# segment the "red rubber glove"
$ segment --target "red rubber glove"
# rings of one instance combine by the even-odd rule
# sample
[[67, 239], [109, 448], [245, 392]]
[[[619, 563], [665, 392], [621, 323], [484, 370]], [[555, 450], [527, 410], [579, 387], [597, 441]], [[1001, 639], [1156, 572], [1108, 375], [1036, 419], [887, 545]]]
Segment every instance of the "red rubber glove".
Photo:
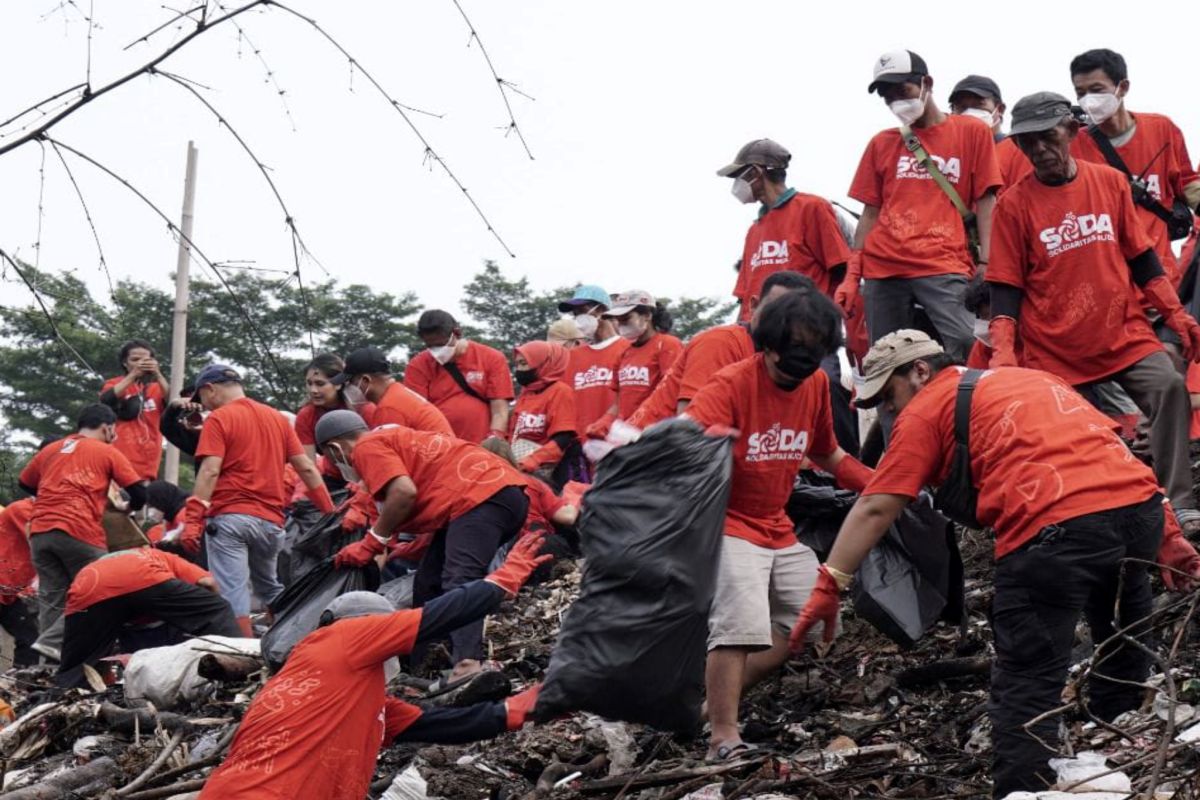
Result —
[[505, 702], [506, 714], [506, 731], [514, 731], [520, 729], [525, 722], [527, 717], [536, 704], [542, 684], [536, 683], [523, 691], [508, 698]]
[[335, 555], [334, 562], [335, 567], [349, 567], [356, 568], [365, 566], [375, 557], [385, 552], [387, 548], [386, 541], [379, 537], [372, 531], [368, 531], [366, 535], [360, 540], [345, 546]]
[[832, 473], [839, 486], [860, 493], [864, 490], [874, 474], [873, 470], [854, 457], [846, 453]]
[[419, 562], [432, 543], [433, 535], [422, 534], [410, 541], [400, 542], [394, 545], [389, 552], [388, 560], [401, 559], [413, 562]]
[[617, 419], [616, 415], [611, 413], [607, 413], [587, 427], [585, 434], [586, 438], [597, 439], [605, 439], [613, 422]]
[[531, 473], [544, 466], [552, 466], [558, 464], [564, 454], [562, 449], [555, 441], [550, 441], [545, 444], [521, 460], [518, 465], [519, 469], [524, 472]]
[[850, 258], [847, 263], [846, 275], [842, 282], [835, 290], [833, 297], [834, 302], [840, 307], [847, 318], [854, 316], [860, 291], [860, 283], [862, 270], [861, 257], [861, 251], [852, 251]]
[[792, 655], [798, 655], [803, 651], [808, 633], [817, 622], [824, 622], [823, 641], [828, 642], [833, 641], [840, 608], [840, 591], [837, 581], [824, 565], [820, 566], [816, 584], [808, 600], [799, 615], [789, 638], [789, 647]]
[[200, 553], [205, 525], [205, 518], [210, 504], [195, 496], [190, 496], [184, 505], [184, 513], [185, 527], [178, 539], [179, 544], [184, 551], [192, 556]]
[[990, 368], [1019, 366], [1016, 354], [1016, 343], [1017, 327], [1016, 320], [1011, 317], [1000, 315], [992, 318], [989, 325], [989, 333], [993, 355], [989, 363]]
[[323, 481], [316, 487], [308, 487], [306, 490], [306, 495], [319, 512], [326, 514], [332, 513], [335, 509], [335, 505], [327, 487]]
[[537, 555], [544, 542], [544, 537], [536, 535], [518, 537], [505, 561], [499, 568], [484, 579], [498, 586], [511, 596], [515, 596], [537, 567], [552, 560], [553, 555]]
[[1182, 306], [1177, 292], [1165, 276], [1160, 275], [1141, 287], [1144, 296], [1162, 316], [1167, 326], [1181, 338], [1185, 359], [1189, 361], [1200, 361], [1200, 325], [1186, 311]]
[[1181, 593], [1190, 593], [1200, 584], [1200, 556], [1194, 547], [1185, 537], [1169, 502], [1164, 502], [1164, 533], [1157, 559], [1162, 566], [1161, 575], [1164, 583], [1169, 590]]

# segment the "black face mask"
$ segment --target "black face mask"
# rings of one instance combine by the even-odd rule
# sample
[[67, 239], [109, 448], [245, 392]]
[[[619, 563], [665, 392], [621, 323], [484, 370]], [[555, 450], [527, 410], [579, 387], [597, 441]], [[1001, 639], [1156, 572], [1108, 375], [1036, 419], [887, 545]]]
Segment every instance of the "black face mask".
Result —
[[825, 355], [825, 348], [818, 346], [810, 346], [793, 344], [788, 349], [781, 352], [779, 361], [775, 364], [778, 370], [794, 380], [796, 386], [815, 373]]
[[523, 387], [532, 384], [537, 378], [537, 373], [535, 369], [526, 369], [524, 370], [515, 370], [515, 379], [518, 385]]

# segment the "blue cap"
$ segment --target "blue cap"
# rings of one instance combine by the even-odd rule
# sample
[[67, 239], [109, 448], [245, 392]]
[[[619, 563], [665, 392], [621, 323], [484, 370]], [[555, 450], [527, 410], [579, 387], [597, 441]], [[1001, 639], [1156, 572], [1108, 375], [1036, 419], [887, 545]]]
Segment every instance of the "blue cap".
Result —
[[582, 285], [577, 288], [573, 297], [559, 304], [558, 310], [563, 313], [570, 313], [578, 306], [589, 303], [596, 303], [607, 309], [611, 301], [609, 294], [598, 285]]
[[242, 379], [239, 373], [228, 365], [220, 364], [213, 364], [203, 368], [198, 375], [194, 383], [194, 392], [192, 398], [193, 402], [199, 402], [199, 392], [202, 387], [218, 383], [232, 382], [241, 383]]

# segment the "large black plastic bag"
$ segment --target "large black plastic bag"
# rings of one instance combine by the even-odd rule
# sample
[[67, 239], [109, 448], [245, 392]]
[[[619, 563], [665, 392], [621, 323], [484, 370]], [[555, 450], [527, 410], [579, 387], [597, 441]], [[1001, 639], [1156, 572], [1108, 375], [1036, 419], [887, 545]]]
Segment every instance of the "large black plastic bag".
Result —
[[690, 420], [671, 420], [649, 428], [640, 440], [614, 451], [601, 461], [579, 525], [585, 563], [580, 596], [565, 616], [533, 717], [541, 722], [575, 710], [588, 710], [608, 718], [647, 724], [665, 730], [693, 733], [700, 724], [709, 607], [714, 593], [724, 519], [730, 486], [732, 445], [728, 438], [707, 436]]
[[799, 473], [785, 510], [793, 523], [798, 540], [813, 550], [821, 562], [827, 558], [844, 520], [857, 498], [856, 494], [849, 490], [837, 488], [831, 476], [827, 479], [809, 470]]
[[855, 612], [901, 646], [910, 647], [940, 619], [957, 622], [961, 616], [963, 588], [961, 562], [953, 524], [934, 509], [928, 495], [923, 494], [908, 506], [883, 538], [860, 565], [852, 591]]
[[277, 620], [261, 640], [262, 654], [272, 671], [279, 671], [292, 649], [300, 640], [318, 627], [321, 613], [335, 598], [348, 592], [360, 590], [375, 591], [379, 584], [379, 571], [373, 562], [362, 568], [335, 568], [331, 559], [326, 559], [287, 587], [270, 606]]

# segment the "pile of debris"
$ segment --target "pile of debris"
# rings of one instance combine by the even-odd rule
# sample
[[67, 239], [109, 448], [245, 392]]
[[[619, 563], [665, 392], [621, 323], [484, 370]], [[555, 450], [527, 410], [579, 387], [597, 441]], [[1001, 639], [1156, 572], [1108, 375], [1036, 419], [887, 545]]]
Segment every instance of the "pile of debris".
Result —
[[[744, 701], [745, 738], [764, 747], [750, 756], [728, 763], [706, 764], [704, 736], [687, 739], [643, 727], [580, 714], [469, 746], [398, 746], [382, 750], [371, 796], [392, 800], [430, 798], [642, 798], [649, 800], [791, 797], [969, 798], [989, 796], [990, 731], [986, 712], [990, 646], [986, 616], [990, 601], [990, 540], [970, 535], [963, 540], [970, 618], [963, 628], [940, 626], [906, 652], [851, 615], [839, 641], [788, 665], [780, 675], [749, 693]], [[131, 700], [130, 664], [123, 683], [64, 693], [52, 689], [46, 668], [11, 671], [0, 677], [0, 692], [16, 718], [0, 731], [4, 798], [120, 798], [136, 800], [192, 796], [221, 758], [250, 699], [266, 677], [260, 662], [245, 659], [218, 642], [193, 642], [201, 657], [195, 672], [206, 680], [147, 705], [145, 687]], [[1111, 792], [1092, 796], [1200, 799], [1200, 592], [1187, 597], [1162, 595], [1154, 617], [1157, 666], [1141, 709], [1109, 725], [1088, 717], [1084, 703], [1090, 645], [1081, 627], [1077, 664], [1059, 713], [1068, 734], [1059, 790]], [[541, 678], [563, 616], [579, 590], [578, 566], [562, 561], [547, 582], [526, 591], [489, 620], [486, 636], [492, 653], [518, 688]], [[412, 667], [417, 675], [446, 665], [435, 661]], [[395, 690], [420, 703], [418, 690], [398, 685]]]

